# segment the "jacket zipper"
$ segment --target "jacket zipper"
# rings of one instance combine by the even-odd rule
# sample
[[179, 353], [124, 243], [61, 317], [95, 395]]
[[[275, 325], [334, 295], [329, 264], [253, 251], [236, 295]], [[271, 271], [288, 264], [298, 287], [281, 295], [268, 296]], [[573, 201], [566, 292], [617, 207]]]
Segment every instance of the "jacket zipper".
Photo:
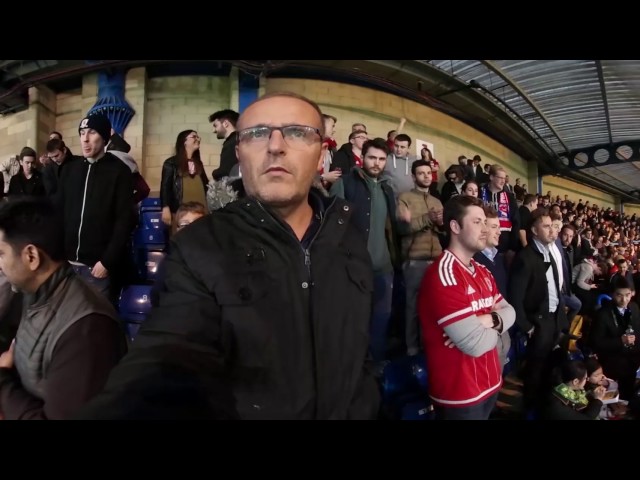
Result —
[[[285, 228], [270, 214], [266, 210], [260, 202], [256, 202], [265, 213], [284, 231], [295, 240], [300, 247], [304, 255], [304, 264], [307, 269], [309, 298], [309, 314], [312, 355], [312, 366], [314, 374], [314, 384], [316, 391], [316, 397], [314, 403], [314, 418], [317, 418], [318, 404], [318, 393], [317, 358], [317, 351], [315, 345], [315, 334], [313, 318], [313, 300], [311, 288], [312, 284], [311, 271], [311, 260], [310, 251], [311, 247], [323, 228], [326, 215], [321, 215], [319, 228], [309, 243], [308, 248], [304, 248], [296, 236]], [[333, 197], [333, 199], [329, 206], [325, 209], [325, 212], [331, 209], [335, 203], [337, 197]]]
[[84, 213], [86, 202], [86, 197], [89, 177], [91, 169], [93, 164], [89, 162], [89, 165], [86, 176], [84, 189], [82, 206], [80, 223], [78, 233], [78, 243], [76, 253], [76, 262], [79, 262], [79, 255], [81, 240], [81, 235], [83, 223]]

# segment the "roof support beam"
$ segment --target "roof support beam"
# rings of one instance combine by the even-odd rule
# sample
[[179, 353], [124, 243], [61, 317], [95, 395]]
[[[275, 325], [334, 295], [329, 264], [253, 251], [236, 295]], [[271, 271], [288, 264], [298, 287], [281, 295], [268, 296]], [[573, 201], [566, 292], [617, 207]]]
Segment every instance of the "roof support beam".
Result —
[[597, 71], [603, 102], [608, 134], [610, 144], [613, 144], [612, 131], [606, 90], [606, 85], [603, 72], [601, 60], [595, 60], [595, 64]]
[[499, 67], [495, 63], [490, 60], [480, 60], [480, 62], [497, 75], [511, 87], [522, 98], [523, 98], [545, 123], [558, 140], [565, 150], [569, 151], [558, 132], [557, 132], [553, 126], [531, 98]]

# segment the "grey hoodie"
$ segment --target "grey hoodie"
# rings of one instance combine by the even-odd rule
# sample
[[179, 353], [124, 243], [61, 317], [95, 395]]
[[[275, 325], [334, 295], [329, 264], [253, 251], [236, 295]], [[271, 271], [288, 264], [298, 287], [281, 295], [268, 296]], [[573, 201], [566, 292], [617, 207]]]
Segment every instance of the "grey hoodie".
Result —
[[386, 179], [394, 192], [396, 198], [402, 193], [412, 190], [414, 186], [411, 170], [412, 163], [417, 159], [410, 155], [405, 158], [396, 157], [393, 153], [388, 155], [386, 165], [381, 178]]

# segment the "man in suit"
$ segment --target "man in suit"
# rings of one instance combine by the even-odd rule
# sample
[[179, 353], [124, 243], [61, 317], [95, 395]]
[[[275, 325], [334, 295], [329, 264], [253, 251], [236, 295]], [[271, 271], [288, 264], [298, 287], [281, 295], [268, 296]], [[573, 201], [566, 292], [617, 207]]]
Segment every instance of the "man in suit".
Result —
[[571, 290], [573, 268], [575, 264], [574, 261], [574, 250], [572, 244], [573, 239], [575, 235], [575, 228], [570, 223], [562, 227], [560, 234], [556, 242], [562, 254], [562, 259], [564, 274], [564, 283], [562, 289], [562, 297], [565, 304], [568, 308], [567, 316], [567, 320], [570, 326], [576, 314], [581, 310], [582, 302]]
[[544, 398], [553, 366], [553, 352], [556, 347], [561, 331], [568, 328], [560, 287], [560, 278], [557, 266], [550, 251], [550, 245], [555, 238], [551, 218], [547, 209], [539, 209], [531, 213], [531, 242], [516, 255], [511, 273], [511, 280], [509, 286], [509, 298], [516, 312], [516, 323], [521, 330], [529, 335], [530, 339], [527, 347], [523, 394], [525, 407], [528, 412], [539, 409]]
[[[508, 284], [508, 273], [505, 265], [504, 254], [498, 252], [497, 248], [501, 234], [500, 229], [500, 225], [497, 212], [491, 207], [485, 206], [484, 210], [486, 218], [486, 226], [488, 230], [487, 243], [486, 248], [474, 255], [473, 259], [477, 262], [485, 266], [492, 274], [499, 290], [503, 297], [508, 300], [507, 286]], [[506, 363], [511, 344], [511, 340], [508, 330], [503, 331], [498, 340], [498, 351], [502, 369]]]

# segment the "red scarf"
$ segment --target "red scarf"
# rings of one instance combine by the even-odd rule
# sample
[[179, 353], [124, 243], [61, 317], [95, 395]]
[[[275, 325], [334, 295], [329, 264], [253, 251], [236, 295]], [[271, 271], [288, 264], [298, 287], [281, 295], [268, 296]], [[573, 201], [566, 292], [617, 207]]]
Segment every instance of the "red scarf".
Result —
[[333, 139], [329, 137], [326, 137], [324, 140], [324, 144], [325, 142], [328, 146], [329, 150], [333, 150], [337, 149], [337, 142]]

